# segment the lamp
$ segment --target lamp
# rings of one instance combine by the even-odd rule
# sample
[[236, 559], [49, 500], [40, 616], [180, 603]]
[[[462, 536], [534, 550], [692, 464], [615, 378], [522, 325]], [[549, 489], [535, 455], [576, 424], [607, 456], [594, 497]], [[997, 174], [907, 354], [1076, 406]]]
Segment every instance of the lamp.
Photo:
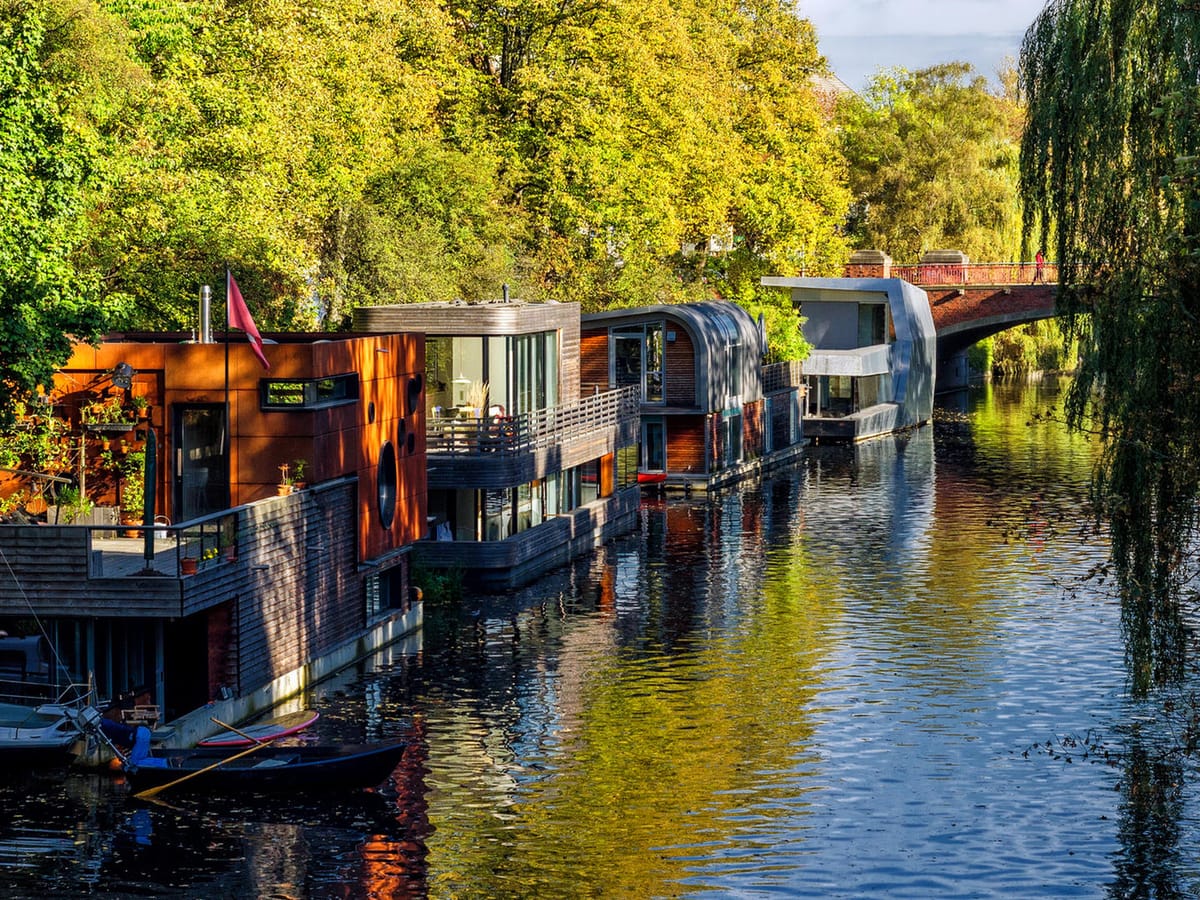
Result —
[[131, 388], [133, 376], [135, 373], [131, 365], [126, 362], [119, 362], [112, 371], [111, 378], [113, 385], [118, 388], [127, 389]]

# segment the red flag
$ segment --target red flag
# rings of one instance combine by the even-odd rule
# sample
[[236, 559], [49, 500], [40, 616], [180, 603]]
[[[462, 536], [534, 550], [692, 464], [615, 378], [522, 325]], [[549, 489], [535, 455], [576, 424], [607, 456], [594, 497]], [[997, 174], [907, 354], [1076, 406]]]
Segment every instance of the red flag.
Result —
[[227, 324], [229, 328], [236, 328], [245, 332], [253, 350], [265, 369], [269, 370], [270, 366], [263, 352], [263, 341], [232, 274], [227, 272]]

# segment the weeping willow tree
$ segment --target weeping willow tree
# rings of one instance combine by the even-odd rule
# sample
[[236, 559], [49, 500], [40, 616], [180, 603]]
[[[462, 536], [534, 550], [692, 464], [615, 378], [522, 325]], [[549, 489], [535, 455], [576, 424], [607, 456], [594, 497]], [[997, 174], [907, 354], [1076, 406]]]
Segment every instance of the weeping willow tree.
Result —
[[1109, 521], [1114, 564], [1124, 597], [1126, 637], [1135, 684], [1143, 688], [1177, 674], [1183, 662], [1181, 608], [1196, 570], [1197, 495], [1200, 490], [1200, 62], [1200, 6], [1192, 0], [1051, 0], [1026, 34], [1021, 61], [1021, 87], [1029, 106], [1021, 153], [1021, 189], [1026, 208], [1025, 240], [1054, 247], [1059, 265], [1059, 309], [1070, 337], [1081, 337], [1081, 368], [1066, 405], [1070, 423], [1098, 431], [1105, 447], [1092, 484], [1098, 512]]

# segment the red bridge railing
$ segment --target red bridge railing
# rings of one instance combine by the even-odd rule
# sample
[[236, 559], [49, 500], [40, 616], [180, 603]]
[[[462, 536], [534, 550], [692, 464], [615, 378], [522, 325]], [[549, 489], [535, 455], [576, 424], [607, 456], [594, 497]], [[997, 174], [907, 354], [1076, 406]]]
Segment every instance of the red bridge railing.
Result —
[[1056, 283], [1058, 279], [1058, 269], [1056, 264], [1044, 263], [1039, 277], [1037, 263], [1007, 263], [961, 264], [924, 264], [891, 267], [891, 276], [903, 279], [918, 285], [1009, 285], [1030, 284], [1039, 282]]

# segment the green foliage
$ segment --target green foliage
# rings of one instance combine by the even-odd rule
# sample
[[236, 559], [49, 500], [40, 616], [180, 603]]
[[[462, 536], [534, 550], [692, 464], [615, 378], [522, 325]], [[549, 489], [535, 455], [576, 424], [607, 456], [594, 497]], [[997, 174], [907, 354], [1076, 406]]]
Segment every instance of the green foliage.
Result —
[[967, 63], [949, 63], [914, 72], [896, 69], [876, 75], [864, 97], [852, 96], [839, 105], [838, 116], [854, 200], [849, 230], [855, 247], [884, 250], [898, 261], [915, 262], [924, 251], [957, 248], [976, 260], [998, 261], [1015, 259], [1019, 248], [1018, 157], [1020, 109], [1013, 96], [995, 95]]
[[1017, 326], [995, 335], [990, 341], [990, 371], [997, 376], [1010, 376], [1071, 370], [1075, 367], [1074, 345], [1066, 343], [1059, 322], [1052, 319]]
[[1200, 389], [1200, 130], [1200, 68], [1194, 48], [1200, 44], [1200, 21], [1193, 4], [1137, 0], [1116, 4], [1061, 0], [1048, 6], [1028, 32], [1022, 54], [1022, 87], [1028, 99], [1028, 121], [1021, 152], [1021, 187], [1028, 211], [1026, 237], [1039, 243], [1053, 237], [1059, 268], [1058, 302], [1069, 335], [1081, 338], [1081, 367], [1066, 408], [1072, 425], [1095, 429], [1104, 439], [1105, 452], [1096, 472], [1095, 491], [1099, 507], [1110, 523], [1113, 551], [1125, 597], [1126, 624], [1137, 687], [1179, 671], [1180, 616], [1173, 599], [1194, 571], [1193, 552], [1197, 535], [1197, 496], [1200, 486]]
[[[0, 350], [0, 388], [9, 399], [29, 398], [39, 386], [50, 385], [54, 371], [70, 357], [72, 336], [94, 340], [104, 325], [95, 276], [77, 269], [73, 258], [83, 239], [82, 220], [87, 186], [94, 178], [98, 160], [86, 120], [87, 106], [77, 98], [90, 87], [90, 75], [85, 66], [91, 46], [87, 29], [95, 8], [44, 0], [0, 2], [0, 152]], [[0, 424], [13, 421], [12, 406], [0, 404]]]

